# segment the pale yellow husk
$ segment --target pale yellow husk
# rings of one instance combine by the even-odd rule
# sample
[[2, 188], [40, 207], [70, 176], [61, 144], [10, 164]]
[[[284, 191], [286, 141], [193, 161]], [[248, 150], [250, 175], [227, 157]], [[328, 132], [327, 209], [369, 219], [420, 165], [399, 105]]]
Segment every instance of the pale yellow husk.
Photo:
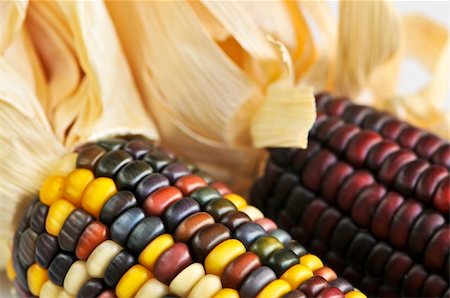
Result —
[[[340, 18], [338, 34], [335, 78], [330, 87], [338, 93], [352, 96], [357, 102], [372, 105], [379, 109], [388, 111], [413, 124], [433, 132], [445, 138], [450, 139], [449, 65], [449, 33], [446, 27], [420, 15], [398, 16], [392, 8], [392, 3], [388, 1], [340, 1]], [[430, 75], [430, 80], [425, 87], [410, 94], [402, 94], [397, 92], [398, 79], [400, 66], [405, 59], [412, 59], [421, 63]]]
[[381, 107], [415, 125], [426, 128], [440, 135], [445, 138], [450, 139], [450, 101], [449, 97], [450, 61], [449, 34], [447, 29], [439, 24], [419, 15], [407, 15], [402, 20], [402, 29], [404, 33], [403, 41], [405, 45], [404, 49], [406, 57], [414, 59], [423, 65], [430, 75], [430, 79], [427, 85], [422, 88], [415, 93], [391, 96], [378, 103]]
[[[448, 91], [448, 29], [419, 16], [400, 17], [388, 1], [340, 1], [340, 20], [335, 20], [327, 1], [311, 1], [86, 1], [80, 2], [0, 1], [0, 199], [3, 203], [0, 212], [0, 245], [9, 245], [14, 221], [25, 203], [32, 199], [44, 177], [55, 170], [54, 163], [79, 143], [109, 135], [129, 133], [142, 133], [153, 139], [158, 139], [177, 153], [193, 160], [216, 178], [229, 182], [236, 191], [246, 191], [261, 167], [265, 154], [261, 148], [267, 146], [283, 146], [306, 147], [309, 130], [315, 118], [313, 92], [323, 90], [350, 95], [357, 101], [390, 111], [415, 124], [448, 137], [448, 110], [442, 108]], [[413, 94], [398, 94], [396, 90], [399, 66], [402, 60], [408, 56], [418, 59], [430, 73], [431, 80], [427, 86]]]
[[[157, 2], [106, 2], [148, 110], [157, 123], [162, 135], [162, 142], [181, 154], [196, 161], [211, 171], [215, 177], [225, 178], [236, 189], [245, 189], [260, 167], [262, 153], [259, 148], [261, 144], [273, 146], [305, 146], [308, 132], [314, 118], [314, 107], [313, 90], [297, 88], [293, 84], [281, 86], [276, 98], [270, 88], [288, 71], [295, 76], [294, 69], [286, 70], [280, 51], [270, 40], [269, 36], [290, 40], [290, 54], [297, 50], [294, 36], [295, 28], [292, 22], [284, 22], [292, 34], [282, 35], [280, 26], [272, 31], [264, 30], [262, 22], [258, 22], [256, 7], [244, 2]], [[288, 125], [294, 129], [282, 131], [277, 130], [278, 134], [251, 133], [253, 123], [261, 129], [273, 122], [274, 117], [284, 122], [276, 121], [277, 125]], [[281, 110], [273, 110], [273, 98], [278, 99], [278, 104], [283, 105], [286, 93], [299, 114], [287, 114]], [[289, 16], [288, 6], [281, 3], [267, 4], [274, 10]], [[298, 98], [294, 93], [301, 89], [305, 97]], [[269, 109], [270, 113], [257, 111]], [[267, 14], [267, 10], [261, 9], [262, 14]]]
[[[0, 114], [0, 238], [2, 245], [8, 243], [25, 204], [35, 197], [43, 180], [53, 169], [54, 163], [77, 144], [104, 135], [131, 132], [144, 134], [156, 140], [159, 136], [151, 120], [145, 113], [139, 96], [107, 10], [102, 2], [0, 2]], [[0, 267], [4, 266], [6, 251], [0, 256]]]
[[[372, 79], [372, 74], [377, 68], [384, 67], [390, 63], [399, 47], [399, 33], [398, 19], [394, 13], [390, 2], [382, 1], [344, 1], [340, 3], [339, 10], [340, 16], [337, 54], [336, 59], [335, 88], [337, 92], [355, 98], [367, 87], [367, 83]], [[395, 79], [384, 81], [383, 93], [379, 92], [373, 98], [383, 98], [387, 95], [392, 94], [395, 86]], [[383, 74], [389, 74], [391, 78], [395, 78], [397, 74], [393, 71], [389, 72], [383, 72]]]

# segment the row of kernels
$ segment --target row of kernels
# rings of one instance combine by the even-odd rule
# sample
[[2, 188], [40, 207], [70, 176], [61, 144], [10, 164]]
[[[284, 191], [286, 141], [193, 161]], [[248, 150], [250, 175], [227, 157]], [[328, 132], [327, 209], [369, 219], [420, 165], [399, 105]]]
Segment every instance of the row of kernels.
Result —
[[[88, 183], [84, 183], [76, 184], [74, 185], [72, 191], [66, 191], [65, 197], [66, 196], [72, 200], [73, 206], [76, 206], [81, 202], [81, 207], [89, 207], [88, 208], [91, 214], [102, 220], [102, 211], [109, 201], [112, 195], [116, 193], [114, 181], [108, 185], [109, 178], [96, 178]], [[222, 195], [226, 195], [230, 191], [222, 185], [216, 183], [216, 185], [220, 191], [218, 195], [214, 194], [213, 197], [209, 197], [207, 201], [208, 203], [204, 205], [205, 211], [209, 211], [212, 215], [212, 223], [214, 223], [214, 219], [218, 220], [229, 211], [237, 210], [235, 209], [238, 208], [252, 220], [257, 221], [263, 219], [260, 222], [262, 226], [266, 225], [266, 229], [269, 229], [270, 223], [265, 222], [262, 217], [262, 213], [257, 209], [252, 206], [246, 206], [245, 200], [239, 196], [230, 194], [227, 199], [233, 203], [233, 205], [226, 204], [227, 201], [222, 198]], [[128, 238], [131, 238], [130, 233], [133, 233], [136, 229], [138, 225], [142, 224], [144, 220], [141, 217], [141, 213], [137, 214], [125, 214], [126, 212], [130, 213], [133, 208], [126, 207], [118, 211], [117, 218], [104, 216], [103, 218], [107, 218], [112, 221], [111, 235], [116, 235], [113, 240], [119, 241], [122, 245], [128, 244]], [[242, 244], [238, 245], [239, 240], [229, 239], [215, 247], [210, 251], [206, 257], [208, 262], [205, 261], [206, 273], [210, 271], [220, 275], [220, 271], [223, 271], [231, 259], [222, 260], [222, 256], [227, 256], [226, 252], [230, 249], [236, 249], [235, 257], [246, 251], [245, 248]], [[55, 236], [60, 236], [64, 225], [65, 225], [67, 220], [74, 212], [75, 208], [71, 208], [69, 200], [58, 202], [62, 200], [56, 200], [54, 205], [49, 207], [55, 209], [51, 215], [49, 210], [49, 216], [53, 217], [53, 213], [57, 213], [58, 216], [49, 220], [49, 228]], [[147, 213], [155, 213], [154, 215], [162, 216], [170, 205], [181, 200], [182, 196], [176, 195], [176, 198], [172, 201], [163, 206], [159, 203], [165, 203], [165, 200], [160, 200], [161, 202], [153, 205], [153, 208], [151, 202], [155, 200], [156, 195], [149, 199], [148, 196], [145, 198], [144, 203], [148, 200], [152, 200], [147, 203], [147, 205], [151, 205], [147, 208]], [[156, 257], [154, 262], [159, 261], [160, 258], [170, 261], [174, 257], [171, 257], [172, 250], [174, 255], [180, 256], [178, 252], [188, 252], [181, 242], [176, 244], [172, 242], [171, 249], [167, 248], [160, 255]], [[80, 231], [81, 236], [78, 242], [82, 240], [86, 230], [96, 223], [101, 225], [99, 222], [95, 221], [86, 222], [88, 221], [85, 217], [85, 224], [88, 226], [81, 227], [81, 224], [78, 228], [76, 225], [69, 230], [73, 230]], [[97, 245], [91, 245], [86, 251], [84, 257], [89, 265], [93, 261], [89, 262], [92, 253], [94, 258], [96, 254], [91, 251], [96, 249]], [[86, 202], [83, 206], [83, 199], [87, 191], [90, 187], [91, 197], [92, 198], [99, 196], [102, 200], [92, 202], [86, 198]], [[176, 279], [173, 274], [164, 278], [164, 275], [168, 273], [163, 269], [158, 275], [155, 271], [155, 274], [160, 276], [160, 278], [165, 279], [167, 283], [172, 280]], [[182, 178], [188, 176], [183, 176], [176, 173], [170, 173], [170, 179], [172, 183], [180, 181]], [[198, 186], [205, 186], [205, 183], [201, 181], [198, 177], [194, 177]], [[145, 245], [141, 244], [133, 247], [138, 247], [135, 252], [136, 254]], [[265, 292], [270, 292], [275, 289], [273, 285], [267, 288], [273, 290], [268, 290]], [[190, 260], [182, 265], [180, 269], [191, 262]], [[160, 195], [163, 199], [168, 195], [161, 192], [164, 195]], [[203, 201], [204, 197], [200, 196], [196, 198]], [[58, 187], [59, 179], [54, 180], [58, 183], [54, 184]], [[193, 190], [199, 188], [188, 186]], [[82, 187], [86, 187], [85, 191], [81, 191]], [[166, 185], [166, 189], [173, 190]], [[136, 180], [133, 186], [140, 181]], [[78, 252], [79, 242], [76, 247]], [[165, 254], [169, 255], [164, 258], [162, 258]], [[124, 180], [122, 184], [126, 184], [125, 178]], [[77, 196], [81, 194], [81, 200]], [[183, 191], [187, 194], [189, 190]], [[97, 266], [100, 268], [104, 268], [104, 266]], [[106, 261], [101, 264], [106, 265]], [[45, 199], [46, 194], [42, 195]], [[71, 173], [77, 173], [76, 170]], [[128, 186], [124, 188], [129, 188], [132, 186]], [[52, 187], [47, 187], [48, 189], [52, 189]], [[147, 217], [146, 219], [151, 219], [151, 217]], [[118, 220], [123, 217], [122, 221]], [[183, 175], [187, 173], [183, 171]], [[67, 181], [66, 184], [71, 185]], [[117, 230], [117, 234], [113, 232]], [[142, 237], [134, 237], [140, 239]], [[206, 267], [206, 263], [210, 264]], [[160, 210], [155, 210], [160, 207]], [[99, 244], [98, 241], [93, 241]], [[184, 270], [190, 267], [189, 265]], [[108, 165], [106, 162], [104, 166]], [[174, 249], [179, 247], [181, 249]], [[207, 277], [210, 279], [214, 277]], [[88, 178], [83, 181], [89, 180]], [[63, 187], [63, 194], [64, 192], [64, 186]], [[141, 284], [137, 287], [140, 288]], [[68, 179], [69, 182], [72, 179]], [[189, 182], [184, 184], [190, 184]], [[114, 183], [114, 189], [112, 186]], [[68, 192], [71, 195], [67, 195]], [[53, 197], [51, 195], [47, 197]], [[88, 236], [83, 238], [89, 238]], [[156, 268], [152, 268], [158, 271]], [[181, 274], [182, 271], [177, 274]], [[97, 274], [93, 272], [95, 276]], [[52, 194], [51, 190], [49, 193]], [[95, 240], [95, 236], [94, 239], [90, 240]]]
[[[413, 255], [420, 254], [427, 255], [424, 262], [432, 270], [442, 269], [445, 260], [444, 246], [440, 246], [441, 252], [437, 252], [438, 248], [432, 249], [439, 255], [444, 255], [437, 263], [437, 258], [426, 252], [425, 247], [418, 248], [417, 242], [422, 246], [430, 242], [433, 235], [445, 222], [445, 218], [436, 211], [425, 209], [417, 201], [409, 200], [404, 203], [400, 195], [392, 192], [387, 192], [384, 187], [374, 182], [370, 174], [364, 171], [357, 171], [352, 174], [351, 168], [342, 161], [325, 168], [326, 172], [319, 175], [320, 180], [324, 181], [320, 189], [321, 194], [331, 203], [336, 205], [342, 210], [350, 212], [354, 220], [363, 227], [370, 227], [374, 234], [384, 239], [388, 238], [396, 247], [406, 247]], [[415, 241], [418, 236], [418, 218], [427, 218], [419, 222], [423, 225], [429, 225], [425, 228], [426, 233], [420, 235], [421, 240]], [[320, 168], [321, 160], [314, 162], [310, 160], [305, 162], [316, 168]], [[400, 201], [400, 203], [387, 207], [392, 200]], [[350, 168], [350, 172], [343, 176], [344, 167]], [[289, 204], [290, 197], [296, 198], [293, 192], [285, 201]], [[296, 185], [305, 185], [303, 180]], [[302, 171], [311, 175], [311, 171]], [[283, 201], [277, 197], [275, 201]], [[291, 211], [293, 207], [286, 207]], [[283, 179], [285, 174], [278, 179]], [[308, 219], [313, 218], [309, 215]], [[274, 198], [267, 201], [275, 200]]]

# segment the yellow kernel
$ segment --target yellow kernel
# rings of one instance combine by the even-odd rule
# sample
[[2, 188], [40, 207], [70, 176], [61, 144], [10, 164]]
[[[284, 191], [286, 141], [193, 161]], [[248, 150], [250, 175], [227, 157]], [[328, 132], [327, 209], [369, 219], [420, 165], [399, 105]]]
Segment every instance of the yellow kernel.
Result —
[[67, 218], [76, 207], [68, 201], [63, 199], [61, 199], [54, 202], [49, 208], [45, 224], [46, 229], [48, 233], [54, 236], [58, 236], [59, 232], [61, 231], [62, 227], [65, 222]]
[[43, 285], [48, 279], [48, 271], [37, 264], [33, 264], [28, 268], [27, 273], [27, 278], [29, 289], [32, 294], [36, 296], [39, 296], [41, 289]]
[[143, 266], [138, 264], [133, 266], [122, 276], [117, 285], [115, 291], [118, 298], [130, 298], [135, 296], [135, 295], [144, 284], [153, 277], [153, 274], [147, 269]]
[[100, 177], [93, 180], [86, 188], [82, 196], [81, 204], [84, 210], [88, 212], [98, 218], [101, 210], [104, 205], [109, 198], [117, 192], [116, 186], [113, 180], [109, 178], [104, 177]]
[[234, 239], [228, 239], [216, 246], [207, 256], [204, 263], [207, 274], [213, 274], [220, 277], [228, 264], [240, 255], [245, 254], [246, 250], [245, 246], [238, 240]]
[[81, 199], [84, 191], [89, 184], [95, 179], [94, 175], [91, 170], [85, 169], [76, 169], [70, 173], [66, 178], [65, 184], [63, 192], [63, 197], [78, 207], [81, 207]]
[[6, 271], [7, 277], [9, 281], [13, 282], [16, 276], [16, 273], [13, 265], [13, 261], [12, 258], [9, 258], [7, 263], [6, 266]]
[[44, 182], [40, 190], [39, 196], [42, 204], [49, 206], [55, 202], [57, 200], [62, 198], [62, 195], [65, 181], [64, 177], [60, 176], [49, 176]]
[[351, 291], [345, 294], [345, 298], [367, 298], [367, 296], [361, 292], [356, 290], [352, 290], [354, 291]]
[[292, 289], [298, 288], [302, 283], [308, 279], [313, 276], [313, 274], [312, 270], [304, 265], [300, 264], [297, 264], [291, 267], [282, 274], [280, 278], [288, 282], [290, 285]]
[[151, 270], [153, 270], [155, 264], [160, 255], [172, 246], [174, 245], [174, 241], [173, 237], [169, 234], [162, 234], [149, 243], [139, 255], [139, 263]]
[[234, 289], [228, 288], [223, 288], [212, 297], [213, 298], [238, 298], [240, 297], [238, 291]]
[[242, 196], [232, 193], [228, 194], [227, 194], [223, 197], [225, 198], [232, 202], [236, 207], [239, 210], [247, 206], [247, 202]]
[[321, 260], [316, 256], [312, 254], [307, 254], [301, 257], [300, 258], [300, 264], [304, 265], [311, 269], [313, 271], [323, 267], [323, 264]]
[[291, 290], [289, 283], [283, 280], [279, 279], [277, 279], [268, 284], [266, 287], [264, 287], [256, 297], [257, 298], [278, 298], [282, 296]]

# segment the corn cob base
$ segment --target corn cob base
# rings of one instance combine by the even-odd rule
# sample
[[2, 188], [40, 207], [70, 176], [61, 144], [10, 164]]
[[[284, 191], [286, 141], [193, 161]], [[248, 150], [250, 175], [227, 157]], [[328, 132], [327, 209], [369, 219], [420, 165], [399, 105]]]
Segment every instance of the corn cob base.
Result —
[[254, 184], [251, 197], [253, 204], [265, 212], [305, 247], [324, 259], [330, 266], [363, 291], [371, 296], [388, 297], [404, 296], [415, 297], [423, 296], [428, 297], [450, 296], [448, 286], [449, 272], [450, 229], [448, 220], [450, 204], [450, 144], [440, 138], [371, 108], [354, 104], [343, 98], [333, 98], [327, 94], [318, 94], [316, 98], [319, 117], [310, 133], [308, 148], [304, 150], [286, 149], [272, 149], [263, 177]]
[[169, 152], [156, 148], [152, 142], [140, 136], [129, 136], [87, 144], [76, 150], [76, 163], [66, 175], [52, 175], [44, 182], [38, 198], [28, 206], [15, 234], [11, 261], [8, 265], [8, 276], [14, 283], [19, 296], [70, 297], [204, 297], [341, 297], [356, 298], [365, 296], [345, 280], [340, 278], [315, 255], [310, 254], [286, 232], [238, 195], [231, 192], [226, 185], [214, 181], [189, 162], [175, 157]]

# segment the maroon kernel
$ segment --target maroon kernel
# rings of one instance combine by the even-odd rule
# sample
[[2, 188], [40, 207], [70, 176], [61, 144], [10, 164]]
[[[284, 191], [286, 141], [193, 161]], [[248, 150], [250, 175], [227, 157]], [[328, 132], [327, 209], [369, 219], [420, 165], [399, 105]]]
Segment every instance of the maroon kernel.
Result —
[[353, 173], [353, 169], [347, 164], [343, 162], [337, 162], [329, 168], [329, 169], [325, 174], [322, 180], [321, 187], [320, 185], [321, 196], [330, 203], [334, 203], [336, 198], [336, 194], [339, 188], [347, 177], [348, 177]]
[[402, 197], [398, 194], [394, 192], [389, 192], [384, 198], [375, 211], [372, 221], [371, 228], [372, 233], [377, 237], [381, 239], [387, 239], [389, 233], [391, 222], [395, 214], [404, 201]]
[[387, 185], [392, 184], [397, 174], [401, 168], [410, 162], [417, 159], [416, 155], [409, 150], [403, 149], [405, 150], [400, 150], [388, 156], [384, 162], [381, 165], [377, 176], [380, 181]]
[[373, 184], [363, 189], [356, 199], [352, 207], [351, 212], [352, 218], [356, 223], [362, 227], [370, 227], [374, 213], [379, 204], [386, 193], [386, 189], [382, 186], [378, 184]]
[[381, 277], [384, 271], [386, 264], [393, 252], [393, 250], [390, 246], [383, 242], [380, 242], [373, 247], [368, 256], [365, 268], [365, 273], [366, 271], [370, 277], [377, 279]]
[[427, 159], [431, 158], [434, 153], [442, 146], [443, 142], [440, 138], [434, 135], [430, 134], [424, 134], [419, 140], [416, 146], [415, 145], [415, 150], [420, 157]]
[[425, 281], [428, 276], [428, 274], [425, 270], [422, 265], [417, 264], [412, 267], [405, 276], [401, 286], [401, 292], [402, 296], [409, 297], [418, 297], [421, 295], [421, 291], [425, 282]]
[[340, 208], [345, 211], [349, 211], [351, 208], [357, 196], [365, 187], [374, 183], [374, 179], [372, 175], [368, 172], [364, 170], [358, 170], [346, 180], [339, 190], [337, 197], [337, 202]]
[[404, 128], [406, 128], [408, 125], [404, 122], [400, 120], [396, 119], [391, 119], [384, 124], [381, 130], [381, 134], [386, 138], [392, 140], [396, 140]]
[[423, 212], [415, 222], [412, 228], [409, 236], [408, 245], [408, 251], [413, 255], [421, 255], [424, 250], [426, 245], [429, 241], [438, 228], [444, 224], [445, 220], [443, 216], [436, 212], [432, 211], [426, 211], [428, 212]]
[[355, 135], [361, 131], [361, 129], [355, 125], [353, 124], [347, 124], [338, 128], [327, 141], [328, 147], [330, 147], [335, 153], [339, 154], [345, 150], [347, 146], [350, 141]]
[[322, 149], [313, 157], [307, 162], [302, 172], [301, 179], [304, 185], [311, 190], [315, 192], [319, 191], [320, 185], [323, 179], [322, 179], [326, 171], [336, 162], [336, 158], [330, 151], [326, 149]]
[[431, 159], [434, 164], [438, 164], [443, 166], [447, 168], [448, 169], [450, 169], [450, 144], [445, 144], [439, 148], [433, 155]]
[[434, 271], [443, 271], [445, 264], [446, 258], [449, 254], [450, 248], [450, 225], [445, 225], [440, 228], [431, 239], [426, 248], [424, 256], [424, 263], [426, 267]]
[[400, 207], [398, 211], [395, 215], [391, 223], [389, 235], [390, 242], [396, 247], [400, 248], [404, 248], [407, 243], [409, 234], [415, 219], [419, 216], [422, 211], [422, 205], [414, 200], [408, 200]]
[[321, 142], [326, 142], [330, 137], [337, 129], [345, 124], [341, 119], [334, 117], [330, 117], [330, 118], [321, 123], [317, 128], [317, 130], [315, 134], [312, 135], [316, 137], [315, 138]]
[[313, 297], [317, 295], [324, 289], [329, 287], [328, 283], [323, 277], [319, 276], [313, 276], [301, 284], [299, 288], [298, 289], [302, 291], [308, 297]]
[[447, 282], [441, 277], [437, 275], [430, 275], [425, 282], [424, 286], [422, 290], [421, 297], [442, 297], [442, 296], [446, 290], [447, 290], [448, 286]]
[[415, 148], [419, 140], [425, 133], [424, 131], [415, 127], [409, 126], [403, 129], [398, 138], [398, 141], [401, 146], [405, 148], [411, 149]]
[[426, 170], [425, 170], [418, 180], [416, 185], [414, 197], [425, 203], [429, 203], [431, 200], [435, 192], [437, 187], [442, 180], [447, 177], [449, 172], [444, 167], [437, 165], [432, 165]]
[[448, 176], [444, 178], [438, 186], [433, 197], [433, 205], [440, 211], [444, 213], [449, 213], [450, 205], [450, 177]]
[[366, 164], [369, 169], [373, 171], [377, 171], [382, 163], [384, 162], [386, 158], [395, 152], [396, 152], [400, 149], [399, 145], [391, 141], [386, 140], [381, 142], [376, 145], [370, 150], [366, 159]]
[[344, 113], [343, 113], [342, 117], [346, 122], [351, 123], [358, 125], [359, 125], [364, 121], [365, 117], [373, 113], [373, 109], [370, 108], [366, 106], [360, 105], [351, 105], [346, 108]]
[[411, 196], [414, 192], [414, 190], [418, 180], [423, 172], [430, 166], [428, 162], [418, 159], [408, 163], [399, 170], [395, 178], [394, 183], [395, 189], [402, 193], [403, 195], [407, 196]]
[[377, 144], [382, 141], [382, 137], [377, 133], [367, 130], [363, 130], [354, 136], [348, 145], [345, 151], [345, 157], [353, 166], [357, 167], [361, 167], [364, 163], [367, 156], [370, 150]]
[[386, 267], [384, 271], [384, 279], [386, 283], [394, 287], [398, 287], [406, 273], [410, 270], [413, 265], [413, 262], [409, 256], [403, 253], [399, 252], [394, 252], [391, 256], [387, 262]]
[[342, 293], [342, 291], [335, 287], [330, 287], [322, 290], [316, 297], [319, 298], [345, 298], [344, 293]]
[[328, 115], [333, 116], [341, 116], [344, 112], [345, 110], [350, 104], [349, 100], [345, 98], [340, 98], [328, 102], [325, 106], [325, 110]]

